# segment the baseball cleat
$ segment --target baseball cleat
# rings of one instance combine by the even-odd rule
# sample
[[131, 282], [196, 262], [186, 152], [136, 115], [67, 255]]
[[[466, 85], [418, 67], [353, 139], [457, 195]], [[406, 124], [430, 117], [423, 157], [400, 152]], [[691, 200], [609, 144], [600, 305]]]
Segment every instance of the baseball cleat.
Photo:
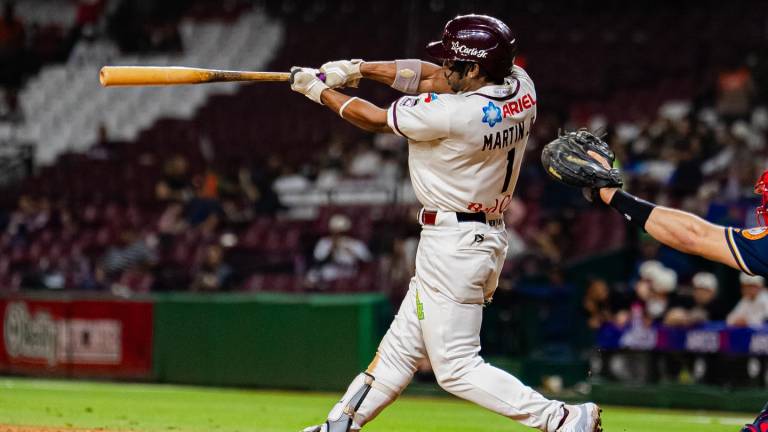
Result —
[[326, 432], [326, 424], [321, 424], [323, 425], [316, 425], [308, 427], [303, 429], [302, 432]]
[[563, 408], [566, 412], [566, 417], [561, 425], [556, 432], [602, 432], [601, 417], [601, 410], [595, 403], [586, 403], [577, 405], [570, 405], [566, 404]]

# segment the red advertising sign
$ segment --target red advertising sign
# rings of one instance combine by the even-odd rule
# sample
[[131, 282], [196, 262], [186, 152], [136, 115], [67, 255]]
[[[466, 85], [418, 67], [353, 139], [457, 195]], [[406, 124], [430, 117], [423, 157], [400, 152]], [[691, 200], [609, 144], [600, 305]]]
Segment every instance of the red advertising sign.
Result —
[[19, 298], [0, 299], [0, 327], [2, 338], [0, 345], [0, 371], [15, 373], [26, 373], [77, 376], [135, 377], [150, 377], [152, 369], [152, 344], [153, 310], [151, 302], [106, 300], [43, 300]]

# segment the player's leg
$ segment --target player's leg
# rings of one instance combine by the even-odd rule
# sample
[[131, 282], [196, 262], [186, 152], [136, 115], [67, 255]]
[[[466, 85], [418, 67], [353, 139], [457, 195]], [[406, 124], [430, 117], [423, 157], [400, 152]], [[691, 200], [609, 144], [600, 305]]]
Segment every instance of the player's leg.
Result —
[[460, 304], [449, 299], [439, 292], [427, 289], [421, 296], [424, 306], [425, 319], [423, 323], [425, 341], [432, 366], [439, 384], [447, 391], [528, 426], [544, 430], [555, 431], [563, 415], [563, 403], [555, 401], [548, 400], [510, 374], [487, 363], [479, 356], [480, 340], [479, 335], [482, 318], [482, 304]]
[[[572, 407], [570, 416], [566, 414], [569, 407], [559, 401], [549, 400], [508, 373], [484, 362], [480, 355], [480, 330], [482, 321], [483, 293], [491, 293], [496, 286], [506, 244], [505, 239], [492, 229], [484, 229], [477, 238], [474, 233], [446, 232], [422, 233], [421, 247], [434, 251], [432, 255], [422, 254], [417, 261], [420, 299], [423, 305], [422, 331], [427, 352], [439, 384], [447, 391], [528, 426], [546, 431], [567, 430], [598, 430], [593, 427], [582, 427], [583, 421], [573, 421], [587, 416], [581, 407]], [[597, 411], [596, 406], [583, 407]]]
[[426, 356], [419, 322], [419, 307], [414, 280], [405, 298], [387, 333], [381, 341], [376, 355], [366, 371], [355, 377], [342, 398], [331, 410], [324, 424], [305, 429], [305, 431], [332, 432], [358, 431], [364, 424], [370, 421], [387, 406], [393, 402], [410, 382], [416, 370], [416, 363]]

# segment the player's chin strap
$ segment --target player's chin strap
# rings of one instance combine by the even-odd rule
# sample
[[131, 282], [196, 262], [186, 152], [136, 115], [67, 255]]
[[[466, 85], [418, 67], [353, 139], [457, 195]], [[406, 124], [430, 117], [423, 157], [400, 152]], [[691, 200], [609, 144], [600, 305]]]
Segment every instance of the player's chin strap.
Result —
[[342, 399], [334, 407], [329, 414], [326, 423], [326, 432], [347, 432], [360, 428], [361, 424], [355, 424], [355, 416], [372, 388], [384, 393], [388, 399], [396, 397], [395, 393], [387, 387], [375, 382], [374, 376], [367, 373], [362, 373], [355, 378]]

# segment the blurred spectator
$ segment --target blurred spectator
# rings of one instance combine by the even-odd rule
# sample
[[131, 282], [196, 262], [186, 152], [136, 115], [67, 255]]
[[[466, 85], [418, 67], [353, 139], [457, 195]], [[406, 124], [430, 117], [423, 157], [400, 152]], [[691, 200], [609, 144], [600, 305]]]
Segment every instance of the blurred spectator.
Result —
[[157, 259], [152, 242], [144, 236], [140, 236], [134, 229], [129, 228], [122, 231], [120, 237], [120, 243], [109, 248], [102, 260], [101, 266], [108, 277], [112, 278], [118, 276], [123, 272], [130, 269], [135, 269], [153, 265]]
[[661, 321], [666, 314], [671, 304], [671, 297], [677, 287], [677, 274], [671, 269], [663, 267], [655, 267], [651, 272], [651, 281], [649, 293], [645, 301], [645, 311], [647, 316], [651, 321], [656, 322]]
[[177, 154], [173, 156], [164, 163], [163, 176], [157, 184], [155, 189], [157, 199], [161, 201], [168, 201], [187, 202], [194, 194], [191, 179], [188, 170], [188, 164], [185, 157]]
[[708, 321], [721, 320], [725, 317], [720, 303], [717, 299], [718, 284], [717, 279], [712, 273], [704, 272], [700, 272], [695, 274], [692, 280], [692, 293], [690, 297], [681, 300], [677, 306], [669, 310], [665, 318], [664, 323], [670, 326], [683, 326], [681, 327], [693, 326]]
[[315, 246], [313, 256], [315, 261], [315, 265], [308, 274], [309, 282], [315, 284], [332, 281], [337, 279], [353, 277], [357, 272], [360, 264], [371, 261], [372, 257], [368, 247], [361, 241], [345, 234], [351, 229], [351, 220], [346, 215], [336, 214], [329, 219], [329, 227], [330, 235], [320, 239]]
[[348, 172], [352, 177], [375, 177], [379, 172], [382, 162], [381, 154], [367, 142], [362, 142], [357, 144], [355, 153], [353, 154], [349, 163]]
[[755, 90], [750, 69], [743, 65], [740, 65], [721, 72], [718, 77], [717, 111], [729, 123], [739, 119], [746, 119], [750, 113], [750, 110]]
[[239, 178], [240, 186], [247, 198], [251, 203], [256, 214], [274, 216], [276, 213], [285, 208], [280, 201], [280, 199], [275, 190], [275, 184], [283, 170], [282, 164], [280, 160], [275, 154], [268, 158], [266, 165], [259, 166], [255, 165], [252, 168], [242, 167], [239, 172]]
[[182, 233], [188, 226], [183, 217], [184, 215], [184, 206], [180, 203], [170, 203], [163, 212], [157, 222], [157, 230], [161, 238], [160, 240], [162, 244], [171, 239], [178, 234]]
[[760, 276], [752, 276], [742, 273], [740, 278], [742, 297], [735, 307], [727, 316], [727, 322], [729, 325], [742, 327], [756, 327], [761, 326], [768, 317], [768, 293], [766, 293], [764, 285], [764, 278]]
[[553, 263], [561, 263], [564, 253], [570, 243], [569, 236], [564, 233], [564, 229], [563, 222], [555, 218], [551, 218], [545, 222], [538, 232], [534, 233], [533, 241], [536, 247], [537, 252]]
[[202, 261], [199, 265], [193, 277], [193, 281], [191, 287], [191, 291], [206, 292], [227, 291], [231, 289], [233, 281], [233, 271], [231, 267], [224, 262], [224, 251], [221, 246], [215, 244], [207, 246]]
[[506, 260], [513, 260], [528, 252], [525, 241], [519, 232], [522, 223], [526, 216], [526, 208], [524, 203], [518, 198], [513, 198], [511, 201], [504, 214], [504, 219], [507, 236], [508, 244]]
[[588, 326], [592, 329], [598, 329], [605, 323], [612, 321], [613, 317], [610, 301], [610, 291], [608, 285], [604, 279], [595, 278], [590, 281], [587, 287], [585, 295], [582, 304]]
[[50, 216], [50, 207], [46, 198], [36, 200], [28, 195], [23, 195], [19, 198], [16, 210], [10, 216], [6, 231], [11, 237], [12, 243], [19, 244], [27, 244], [31, 235], [45, 227], [48, 223]]

